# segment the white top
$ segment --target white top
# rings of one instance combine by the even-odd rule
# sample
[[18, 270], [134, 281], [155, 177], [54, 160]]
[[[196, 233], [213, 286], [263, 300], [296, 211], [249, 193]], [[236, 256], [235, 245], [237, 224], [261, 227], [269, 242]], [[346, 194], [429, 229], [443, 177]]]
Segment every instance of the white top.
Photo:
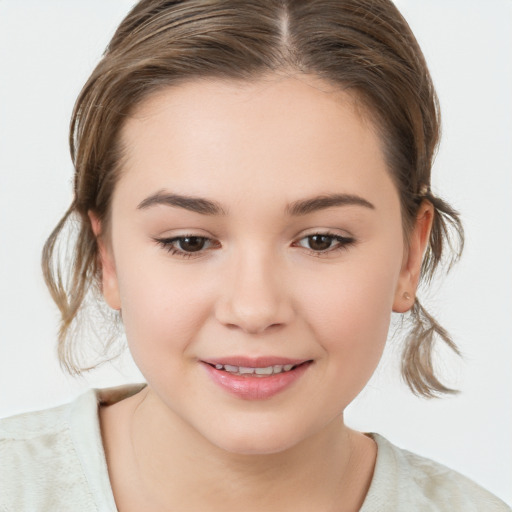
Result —
[[[116, 507], [110, 484], [99, 424], [98, 403], [114, 403], [139, 391], [145, 384], [99, 390], [90, 390], [69, 404], [37, 412], [28, 413], [0, 420], [0, 512], [84, 511], [115, 512]], [[376, 464], [370, 488], [360, 512], [462, 511], [467, 512], [478, 511], [493, 512], [512, 511], [506, 504], [472, 481], [456, 472], [437, 463], [397, 447], [378, 434], [368, 434], [376, 441], [378, 448]]]

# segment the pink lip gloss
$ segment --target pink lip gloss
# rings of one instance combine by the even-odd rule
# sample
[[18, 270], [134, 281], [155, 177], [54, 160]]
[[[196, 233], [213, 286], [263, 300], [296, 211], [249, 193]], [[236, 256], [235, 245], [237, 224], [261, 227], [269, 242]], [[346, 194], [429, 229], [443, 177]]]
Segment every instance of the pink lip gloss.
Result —
[[[238, 357], [231, 357], [206, 362], [202, 361], [203, 365], [213, 382], [231, 394], [245, 400], [262, 400], [267, 399], [285, 390], [301, 377], [307, 370], [311, 362], [278, 358], [266, 358], [250, 359]], [[232, 373], [215, 367], [216, 364], [253, 368], [263, 368], [275, 365], [295, 365], [293, 369], [279, 373], [268, 375], [245, 374], [241, 375]]]

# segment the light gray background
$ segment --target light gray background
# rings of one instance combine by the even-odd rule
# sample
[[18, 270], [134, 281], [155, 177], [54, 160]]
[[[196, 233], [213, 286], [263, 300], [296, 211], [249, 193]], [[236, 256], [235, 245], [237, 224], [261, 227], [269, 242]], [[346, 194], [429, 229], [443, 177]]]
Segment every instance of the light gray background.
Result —
[[[346, 414], [348, 424], [365, 431], [378, 431], [399, 445], [435, 459], [463, 472], [511, 504], [512, 500], [512, 323], [512, 0], [398, 0], [398, 4], [424, 49], [441, 101], [445, 132], [434, 170], [434, 189], [460, 209], [466, 226], [467, 244], [464, 258], [450, 277], [439, 282], [430, 294], [429, 306], [453, 335], [465, 355], [464, 364], [442, 351], [438, 360], [448, 381], [462, 390], [462, 395], [437, 401], [420, 400], [411, 395], [397, 377], [396, 363], [399, 341], [392, 342], [374, 379]], [[74, 100], [121, 18], [132, 4], [132, 0], [0, 0], [0, 417], [68, 401], [86, 388], [119, 384], [141, 378], [128, 357], [78, 380], [62, 375], [55, 356], [57, 314], [43, 283], [39, 265], [41, 246], [71, 200], [71, 165], [67, 147], [67, 128]]]

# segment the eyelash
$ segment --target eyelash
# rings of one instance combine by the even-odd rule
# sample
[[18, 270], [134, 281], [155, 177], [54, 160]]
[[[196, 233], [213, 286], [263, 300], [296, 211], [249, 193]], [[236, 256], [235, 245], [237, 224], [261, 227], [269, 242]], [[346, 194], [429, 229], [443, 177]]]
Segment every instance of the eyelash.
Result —
[[[192, 251], [188, 252], [177, 248], [175, 244], [178, 242], [188, 238], [193, 238], [209, 242], [213, 241], [206, 237], [186, 234], [182, 236], [170, 238], [155, 238], [154, 241], [168, 252], [173, 255], [187, 259], [195, 257], [200, 257], [204, 252], [203, 248], [197, 251]], [[355, 239], [351, 237], [347, 237], [328, 232], [320, 232], [310, 234], [298, 240], [301, 241], [316, 236], [320, 236], [330, 238], [334, 242], [338, 242], [338, 246], [321, 251], [317, 251], [305, 248], [310, 254], [316, 257], [324, 257], [331, 253], [346, 250], [355, 243]], [[212, 245], [220, 245], [215, 243]]]

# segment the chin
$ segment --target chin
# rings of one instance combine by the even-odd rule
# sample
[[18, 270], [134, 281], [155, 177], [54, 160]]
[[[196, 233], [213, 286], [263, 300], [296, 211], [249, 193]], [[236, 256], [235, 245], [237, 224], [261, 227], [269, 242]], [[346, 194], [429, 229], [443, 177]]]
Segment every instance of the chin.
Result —
[[308, 432], [298, 432], [295, 426], [289, 425], [285, 425], [281, 422], [272, 424], [271, 422], [266, 424], [260, 421], [252, 423], [248, 425], [241, 422], [235, 422], [229, 426], [220, 427], [216, 432], [203, 433], [208, 440], [219, 448], [229, 453], [241, 455], [268, 455], [280, 453], [288, 450], [299, 444], [308, 436]]
[[226, 441], [216, 443], [219, 448], [230, 453], [240, 455], [270, 455], [284, 452], [290, 449], [298, 443], [293, 440], [287, 439], [283, 440], [279, 439], [269, 439], [268, 437], [256, 436], [253, 437], [245, 436], [237, 438], [232, 438]]

